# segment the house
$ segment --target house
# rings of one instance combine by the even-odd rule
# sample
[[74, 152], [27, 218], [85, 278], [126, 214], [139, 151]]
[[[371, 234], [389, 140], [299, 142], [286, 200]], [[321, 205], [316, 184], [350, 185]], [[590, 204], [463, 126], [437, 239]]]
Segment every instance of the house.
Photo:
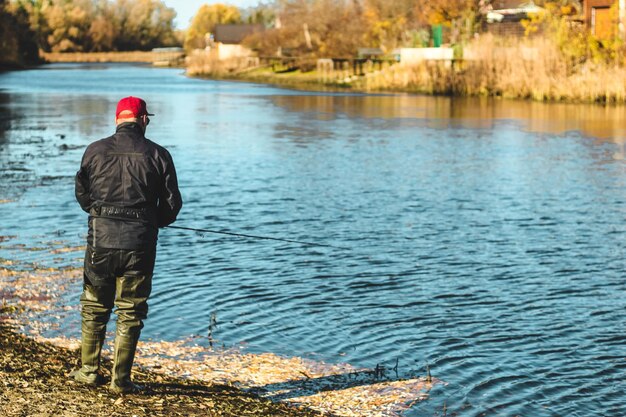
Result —
[[486, 30], [496, 35], [507, 36], [523, 36], [525, 33], [525, 28], [521, 23], [523, 19], [528, 19], [530, 14], [535, 13], [541, 13], [544, 9], [536, 5], [533, 1], [525, 2], [518, 0], [494, 0], [486, 11], [487, 25]]
[[216, 54], [219, 60], [227, 60], [233, 58], [243, 58], [253, 56], [252, 50], [240, 44], [247, 36], [264, 31], [265, 27], [260, 24], [219, 24], [215, 26], [214, 33], [210, 35], [210, 41], [209, 43], [211, 51]]
[[608, 39], [614, 36], [617, 31], [615, 18], [612, 13], [611, 8], [616, 2], [618, 0], [587, 0], [582, 2], [583, 4], [583, 18], [586, 25], [594, 36], [595, 36], [599, 39]]
[[[487, 31], [498, 35], [511, 36], [523, 36], [525, 30], [521, 23], [525, 19], [534, 13], [540, 13], [545, 10], [538, 6], [532, 1], [525, 2], [518, 0], [493, 0], [486, 10]], [[618, 21], [615, 11], [612, 7], [617, 3], [621, 20], [626, 23], [626, 0], [580, 0], [580, 7], [576, 9], [581, 14], [572, 17], [571, 21], [584, 23], [593, 35], [600, 39], [610, 39], [618, 33]], [[619, 28], [623, 35], [623, 27]]]
[[235, 44], [241, 44], [244, 38], [255, 33], [263, 32], [265, 28], [262, 24], [216, 24], [214, 31], [214, 41], [224, 44], [234, 45]]

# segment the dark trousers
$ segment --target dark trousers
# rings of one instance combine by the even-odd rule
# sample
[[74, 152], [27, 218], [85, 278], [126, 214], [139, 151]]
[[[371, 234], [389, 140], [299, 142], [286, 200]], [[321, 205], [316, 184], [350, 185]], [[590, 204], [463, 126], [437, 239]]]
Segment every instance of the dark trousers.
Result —
[[152, 248], [145, 251], [140, 250], [107, 249], [88, 246], [85, 255], [84, 278], [84, 289], [80, 299], [82, 307], [82, 327], [83, 335], [103, 336], [106, 331], [107, 324], [114, 306], [118, 316], [116, 335], [124, 337], [138, 338], [148, 313], [148, 306], [147, 302], [152, 286], [152, 277], [156, 254], [156, 248]]

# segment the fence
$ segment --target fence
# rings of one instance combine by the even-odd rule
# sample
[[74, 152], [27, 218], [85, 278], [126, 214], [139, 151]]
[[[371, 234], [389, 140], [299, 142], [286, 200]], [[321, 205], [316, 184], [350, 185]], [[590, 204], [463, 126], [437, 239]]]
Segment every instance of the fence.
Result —
[[316, 67], [319, 81], [323, 83], [340, 82], [350, 81], [351, 79], [361, 77], [376, 71], [380, 71], [397, 63], [398, 61], [394, 59], [375, 59], [359, 58], [355, 59], [339, 58], [329, 58], [325, 59], [318, 59]]

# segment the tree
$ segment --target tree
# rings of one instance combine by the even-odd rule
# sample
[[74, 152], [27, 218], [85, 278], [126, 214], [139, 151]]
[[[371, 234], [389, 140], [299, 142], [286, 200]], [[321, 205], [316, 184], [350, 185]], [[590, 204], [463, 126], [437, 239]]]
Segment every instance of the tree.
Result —
[[0, 66], [21, 66], [39, 62], [38, 50], [34, 32], [30, 30], [30, 25], [27, 13], [16, 8], [8, 7], [6, 0], [0, 0]]
[[115, 49], [116, 31], [117, 33], [116, 18], [114, 11], [107, 0], [98, 0], [95, 5], [95, 17], [89, 28], [88, 34], [91, 39], [92, 45], [92, 51], [98, 52], [105, 51], [111, 51]]
[[173, 21], [176, 15], [174, 10], [165, 6], [160, 0], [117, 0], [114, 7], [117, 20], [116, 40], [115, 44], [119, 50], [131, 50], [136, 49], [145, 50], [160, 46], [176, 44]]
[[49, 50], [49, 46], [47, 42], [47, 38], [50, 33], [45, 14], [46, 8], [50, 6], [51, 0], [16, 0], [11, 2], [10, 1], [11, 10], [14, 15], [21, 15], [26, 16], [31, 30], [35, 33], [35, 37], [38, 47], [44, 50]]
[[469, 39], [477, 29], [477, 25], [482, 15], [479, 11], [484, 10], [486, 6], [489, 2], [485, 0], [431, 0], [420, 5], [416, 13], [417, 18], [423, 23], [433, 25], [440, 24], [449, 27], [451, 32], [450, 39], [451, 43], [456, 43], [464, 39]]
[[204, 4], [198, 11], [194, 17], [186, 35], [184, 45], [186, 50], [199, 49], [206, 47], [206, 42], [205, 38], [208, 33], [213, 33], [217, 24], [232, 24], [241, 23], [241, 15], [238, 7], [221, 4], [208, 5]]
[[345, 2], [333, 0], [290, 0], [281, 2], [277, 7], [275, 27], [268, 31], [254, 35], [245, 40], [246, 44], [266, 55], [274, 55], [278, 49], [291, 51], [296, 55], [310, 58], [323, 57], [351, 57], [355, 55], [358, 47], [367, 46], [365, 36], [367, 31], [361, 7], [355, 7], [355, 2]]
[[174, 10], [165, 6], [161, 0], [13, 0], [12, 5], [13, 10], [27, 15], [31, 29], [36, 33], [39, 47], [45, 51], [78, 51], [145, 50], [160, 46], [169, 46], [179, 44], [175, 36], [173, 21], [176, 15]]
[[87, 36], [93, 19], [93, 3], [89, 0], [76, 0], [72, 2], [64, 0], [53, 0], [49, 6], [45, 8], [44, 13], [49, 30], [49, 34], [47, 38], [47, 43], [53, 52], [63, 52], [86, 51], [91, 50], [91, 39]]
[[263, 4], [258, 5], [258, 6], [245, 9], [242, 12], [242, 20], [249, 24], [261, 24], [268, 28], [275, 20], [275, 15], [274, 8], [270, 6]]
[[409, 31], [417, 28], [418, 23], [415, 17], [415, 12], [427, 6], [428, 2], [420, 2], [418, 6], [414, 0], [396, 0], [392, 1], [380, 0], [365, 0], [364, 3], [367, 35], [368, 43], [373, 46], [379, 47], [384, 50], [389, 51], [408, 42]]

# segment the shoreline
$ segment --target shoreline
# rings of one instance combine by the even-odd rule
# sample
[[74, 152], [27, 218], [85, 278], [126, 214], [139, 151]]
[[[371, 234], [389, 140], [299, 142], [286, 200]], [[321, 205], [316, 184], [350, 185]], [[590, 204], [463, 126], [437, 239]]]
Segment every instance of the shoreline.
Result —
[[[79, 365], [80, 340], [64, 336], [80, 327], [78, 300], [63, 301], [82, 281], [82, 269], [74, 266], [52, 266], [1, 258], [0, 266], [0, 345], [5, 353], [0, 356], [0, 378], [8, 384], [4, 397], [0, 394], [0, 410], [10, 416], [27, 415], [33, 411], [47, 411], [51, 415], [58, 409], [70, 410], [75, 414], [86, 414], [105, 417], [122, 406], [136, 415], [206, 415], [211, 412], [216, 416], [355, 416], [397, 417], [417, 403], [427, 399], [430, 389], [441, 381], [427, 377], [397, 378], [391, 370], [357, 368], [345, 363], [331, 364], [297, 357], [284, 357], [271, 353], [252, 354], [238, 348], [223, 348], [208, 346], [196, 337], [171, 342], [147, 340], [140, 340], [133, 370], [134, 381], [149, 388], [147, 392], [134, 396], [119, 397], [108, 392], [107, 386], [95, 388], [85, 387], [71, 381], [67, 375]], [[40, 251], [41, 255], [82, 254], [84, 247], [68, 247], [61, 241], [51, 242], [36, 248], [11, 243], [18, 236], [0, 236], [0, 248], [16, 251], [13, 258], [19, 257], [19, 251]], [[103, 350], [103, 374], [110, 379], [113, 334], [109, 333]], [[60, 335], [51, 338], [45, 334]]]
[[[399, 64], [359, 76], [354, 75], [343, 78], [334, 73], [334, 81], [325, 80], [314, 70], [303, 73], [299, 70], [275, 72], [267, 67], [260, 67], [242, 70], [223, 70], [211, 71], [203, 67], [203, 63], [192, 63], [184, 65], [163, 59], [163, 55], [150, 51], [128, 51], [124, 52], [107, 52], [41, 53], [42, 63], [25, 66], [0, 66], [0, 71], [26, 70], [56, 63], [109, 63], [150, 64], [156, 67], [172, 67], [184, 69], [186, 77], [207, 80], [255, 83], [300, 91], [363, 94], [403, 94], [453, 98], [481, 98], [562, 104], [591, 104], [603, 107], [626, 105], [626, 91], [614, 83], [605, 89], [589, 87], [598, 79], [624, 78], [626, 69], [597, 69], [597, 74], [592, 72], [580, 92], [571, 86], [581, 84], [581, 74], [575, 74], [550, 86], [542, 79], [535, 80], [523, 79], [525, 89], [518, 90], [513, 79], [502, 81], [503, 85], [494, 88], [493, 81], [483, 80], [474, 84], [470, 81], [483, 66], [496, 65], [488, 62], [482, 63], [478, 61], [459, 72], [440, 64], [425, 64], [412, 67]], [[490, 68], [491, 72], [497, 69]]]
[[383, 87], [371, 88], [364, 87], [364, 80], [357, 80], [356, 85], [349, 82], [343, 83], [324, 83], [316, 81], [317, 77], [314, 70], [309, 73], [301, 73], [288, 75], [277, 73], [272, 74], [268, 72], [255, 75], [241, 74], [189, 74], [186, 67], [185, 76], [198, 79], [209, 80], [253, 83], [300, 91], [315, 92], [326, 92], [362, 94], [370, 95], [395, 94], [419, 95], [433, 97], [442, 97], [454, 99], [483, 98], [497, 100], [509, 100], [550, 104], [594, 105], [602, 107], [619, 106], [626, 105], [626, 96], [617, 99], [593, 98], [584, 99], [563, 97], [559, 98], [540, 97], [502, 93], [498, 94], [483, 93], [477, 94], [458, 94], [450, 92], [438, 92], [426, 87], [387, 88]]
[[152, 63], [155, 59], [155, 54], [150, 51], [129, 51], [127, 52], [92, 52], [88, 53], [80, 52], [42, 52], [40, 57], [48, 63]]
[[178, 68], [182, 66], [182, 54], [177, 52], [172, 52], [136, 51], [117, 51], [115, 52], [40, 52], [42, 60], [49, 64], [54, 63], [123, 63], [150, 64], [156, 67], [174, 67]]
[[[74, 382], [68, 375], [78, 363], [79, 353], [75, 350], [55, 346], [46, 342], [40, 342], [15, 332], [12, 328], [0, 323], [0, 347], [3, 353], [0, 357], [0, 377], [5, 389], [0, 395], [0, 409], [7, 416], [30, 415], [35, 413], [45, 415], [71, 414], [108, 417], [120, 412], [137, 416], [203, 416], [209, 414], [216, 416], [258, 416], [263, 415], [305, 417], [322, 416], [320, 413], [262, 399], [252, 394], [248, 394], [232, 386], [214, 384], [209, 382], [172, 377], [165, 374], [142, 370], [134, 370], [135, 378], [144, 384], [145, 391], [137, 395], [119, 395], [110, 393], [106, 385], [99, 387], [90, 387]], [[103, 359], [104, 369], [109, 369], [111, 364], [109, 359]], [[7, 306], [0, 308], [0, 315], [7, 312]]]

